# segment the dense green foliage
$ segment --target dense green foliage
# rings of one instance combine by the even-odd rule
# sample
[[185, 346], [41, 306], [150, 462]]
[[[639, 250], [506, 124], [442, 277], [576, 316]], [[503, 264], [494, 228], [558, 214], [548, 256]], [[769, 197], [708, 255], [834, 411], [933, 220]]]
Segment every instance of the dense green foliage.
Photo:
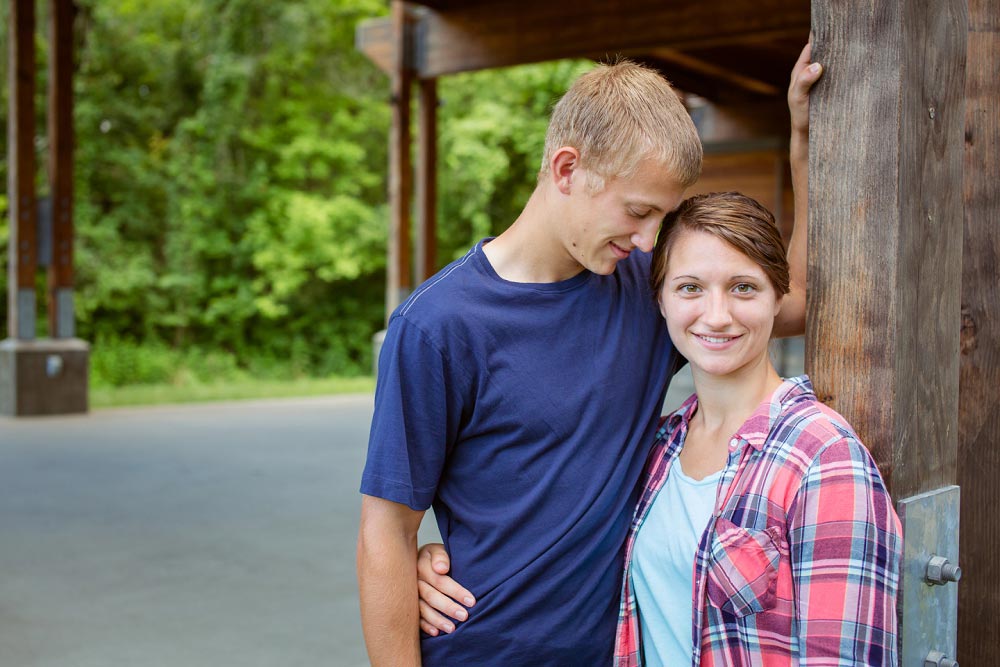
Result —
[[[368, 372], [371, 336], [383, 323], [388, 125], [387, 79], [352, 45], [357, 22], [386, 12], [384, 0], [80, 0], [75, 88], [78, 335], [94, 343], [94, 378], [105, 384], [177, 380], [178, 368], [215, 378], [237, 373], [259, 376], [348, 374]], [[498, 232], [513, 220], [534, 184], [549, 106], [586, 64], [565, 62], [450, 77], [441, 81], [439, 259], [446, 263], [481, 236]], [[38, 112], [40, 174], [46, 161], [44, 105]], [[40, 91], [44, 91], [46, 35], [39, 30]], [[6, 198], [0, 198], [0, 243], [6, 244]], [[8, 90], [3, 87], [0, 114], [6, 124]], [[0, 175], [6, 183], [6, 136]], [[39, 3], [39, 26], [45, 26], [45, 3]], [[0, 48], [6, 71], [7, 35]], [[6, 268], [0, 282], [6, 293]]]

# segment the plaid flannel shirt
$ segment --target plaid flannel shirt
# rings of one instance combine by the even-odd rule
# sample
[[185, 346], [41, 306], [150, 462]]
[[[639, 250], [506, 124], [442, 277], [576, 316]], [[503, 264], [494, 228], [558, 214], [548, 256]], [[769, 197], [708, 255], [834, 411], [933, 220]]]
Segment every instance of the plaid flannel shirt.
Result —
[[[896, 600], [902, 544], [901, 528], [882, 479], [871, 456], [841, 416], [817, 400], [807, 376], [786, 380], [734, 435], [718, 489], [715, 510], [698, 548], [694, 564], [692, 665], [761, 666], [814, 665], [818, 666], [897, 665]], [[636, 535], [681, 448], [698, 400], [693, 396], [663, 422], [648, 461], [645, 486], [634, 515], [626, 548], [626, 564], [615, 650], [615, 665], [626, 667], [642, 664], [641, 631], [630, 579], [630, 565]]]

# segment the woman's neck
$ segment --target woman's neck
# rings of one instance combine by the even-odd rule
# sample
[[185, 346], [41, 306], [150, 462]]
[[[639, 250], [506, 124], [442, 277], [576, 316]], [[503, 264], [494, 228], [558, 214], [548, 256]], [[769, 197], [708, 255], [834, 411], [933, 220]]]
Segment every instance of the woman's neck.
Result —
[[698, 408], [694, 417], [699, 427], [710, 433], [719, 433], [728, 439], [753, 413], [762, 402], [770, 398], [782, 381], [766, 353], [759, 362], [726, 376], [715, 376], [692, 369], [698, 402]]

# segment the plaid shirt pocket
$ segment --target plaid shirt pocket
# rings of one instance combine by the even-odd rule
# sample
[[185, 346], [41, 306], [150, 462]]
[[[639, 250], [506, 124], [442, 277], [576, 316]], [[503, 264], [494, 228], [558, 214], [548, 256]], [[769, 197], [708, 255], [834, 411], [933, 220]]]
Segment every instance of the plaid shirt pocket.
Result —
[[765, 611], [774, 607], [777, 601], [776, 594], [780, 550], [778, 544], [781, 538], [779, 527], [772, 527], [762, 531], [748, 530], [723, 517], [719, 517], [716, 522], [714, 539], [711, 544], [711, 555], [707, 575], [707, 597], [710, 604], [735, 617], [741, 617]]

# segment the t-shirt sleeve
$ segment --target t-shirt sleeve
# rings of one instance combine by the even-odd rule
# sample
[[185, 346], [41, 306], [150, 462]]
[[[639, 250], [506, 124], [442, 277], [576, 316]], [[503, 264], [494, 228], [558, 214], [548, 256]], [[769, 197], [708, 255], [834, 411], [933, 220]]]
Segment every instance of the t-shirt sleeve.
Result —
[[360, 489], [362, 493], [406, 505], [415, 510], [426, 510], [433, 501], [449, 448], [455, 442], [462, 413], [463, 377], [452, 368], [445, 354], [420, 328], [397, 316], [389, 324], [380, 354], [375, 403], [366, 463]]

